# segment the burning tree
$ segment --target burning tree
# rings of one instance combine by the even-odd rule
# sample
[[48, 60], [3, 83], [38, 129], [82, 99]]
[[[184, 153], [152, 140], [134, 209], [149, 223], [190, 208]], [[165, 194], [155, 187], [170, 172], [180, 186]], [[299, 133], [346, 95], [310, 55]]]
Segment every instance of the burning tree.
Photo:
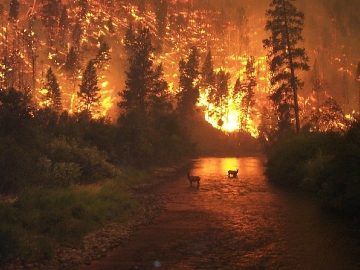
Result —
[[98, 86], [98, 81], [96, 69], [93, 60], [90, 60], [85, 70], [83, 75], [82, 82], [79, 86], [81, 86], [77, 94], [80, 100], [79, 108], [82, 112], [84, 111], [92, 115], [96, 114], [100, 105], [100, 95], [99, 93], [100, 89]]
[[298, 89], [302, 87], [304, 83], [295, 75], [295, 70], [308, 70], [309, 67], [307, 63], [309, 59], [306, 54], [305, 49], [297, 46], [298, 42], [303, 41], [302, 32], [304, 21], [304, 13], [297, 10], [293, 4], [294, 0], [273, 0], [270, 5], [270, 9], [265, 12], [268, 19], [266, 23], [265, 30], [271, 31], [271, 36], [263, 41], [264, 47], [268, 49], [269, 67], [272, 75], [271, 80], [271, 84], [274, 90], [270, 97], [274, 105], [279, 119], [277, 128], [280, 132], [292, 129], [292, 122], [295, 117], [296, 131], [298, 134], [300, 130], [299, 108], [298, 101]]

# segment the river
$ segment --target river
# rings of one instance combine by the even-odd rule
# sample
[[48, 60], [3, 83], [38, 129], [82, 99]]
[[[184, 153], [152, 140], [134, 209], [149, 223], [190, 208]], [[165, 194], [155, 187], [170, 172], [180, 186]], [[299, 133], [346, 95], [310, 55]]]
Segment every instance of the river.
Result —
[[[264, 159], [256, 157], [244, 158], [200, 158], [194, 160], [190, 173], [202, 177], [199, 189], [194, 185], [190, 187], [185, 173], [166, 183], [153, 191], [166, 198], [166, 210], [152, 224], [144, 226], [137, 231], [127, 245], [113, 251], [101, 261], [77, 269], [201, 269], [322, 269], [327, 270], [336, 269], [360, 269], [360, 245], [358, 228], [340, 219], [323, 212], [316, 200], [305, 195], [284, 190], [270, 185], [264, 175]], [[228, 177], [227, 173], [229, 169], [239, 169], [238, 177]]]

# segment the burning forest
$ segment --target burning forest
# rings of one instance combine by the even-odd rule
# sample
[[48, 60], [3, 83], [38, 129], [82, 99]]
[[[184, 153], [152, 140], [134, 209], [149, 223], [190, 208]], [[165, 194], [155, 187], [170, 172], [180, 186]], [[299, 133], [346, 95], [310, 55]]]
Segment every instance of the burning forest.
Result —
[[[242, 3], [209, 1], [101, 1], [9, 0], [0, 5], [1, 18], [0, 45], [0, 85], [2, 89], [13, 87], [25, 93], [30, 93], [37, 107], [42, 108], [58, 103], [57, 109], [75, 113], [85, 108], [91, 110], [93, 118], [106, 118], [115, 122], [120, 113], [116, 104], [122, 100], [118, 94], [125, 88], [126, 74], [129, 64], [124, 42], [126, 33], [131, 26], [136, 33], [139, 26], [149, 28], [155, 49], [152, 56], [154, 63], [161, 64], [168, 85], [167, 89], [176, 107], [175, 96], [181, 89], [179, 82], [179, 62], [188, 56], [192, 46], [196, 47], [199, 55], [199, 73], [195, 81], [199, 91], [197, 105], [206, 120], [215, 127], [227, 133], [244, 130], [256, 138], [271, 107], [269, 96], [272, 90], [271, 79], [266, 52], [261, 41], [268, 35], [264, 30], [266, 2], [255, 6], [248, 1]], [[319, 118], [324, 119], [311, 126], [313, 130], [341, 129], [346, 119], [350, 119], [359, 112], [360, 101], [358, 85], [359, 77], [356, 67], [360, 57], [355, 49], [357, 42], [356, 27], [359, 23], [353, 10], [347, 16], [337, 9], [338, 1], [325, 2], [317, 1], [310, 5], [299, 1], [299, 8], [304, 10], [307, 19], [304, 30], [305, 46], [309, 56], [310, 72], [300, 72], [299, 77], [306, 83], [299, 93], [299, 104], [302, 123], [310, 123]], [[98, 96], [93, 100], [84, 101], [78, 93], [89, 61], [93, 63], [96, 73]], [[335, 106], [337, 115], [331, 116], [332, 121], [313, 116], [331, 111]], [[54, 78], [58, 84], [57, 99], [48, 92]], [[320, 12], [314, 14], [311, 10], [314, 4]], [[272, 125], [273, 120], [268, 119], [266, 125]]]

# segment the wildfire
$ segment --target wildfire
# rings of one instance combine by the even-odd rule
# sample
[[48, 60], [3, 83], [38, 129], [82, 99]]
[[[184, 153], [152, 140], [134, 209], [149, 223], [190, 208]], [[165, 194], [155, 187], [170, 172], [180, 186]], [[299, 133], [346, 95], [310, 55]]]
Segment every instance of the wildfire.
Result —
[[[255, 48], [240, 49], [239, 40], [235, 39], [239, 36], [239, 30], [232, 27], [225, 27], [221, 35], [215, 31], [214, 22], [219, 13], [208, 14], [211, 11], [192, 11], [179, 8], [169, 11], [174, 18], [182, 16], [189, 25], [170, 25], [176, 22], [168, 20], [167, 33], [161, 38], [156, 36], [156, 20], [154, 12], [148, 11], [144, 14], [140, 14], [137, 6], [121, 1], [114, 1], [114, 7], [110, 8], [98, 1], [93, 1], [84, 19], [80, 20], [82, 27], [82, 33], [80, 43], [83, 60], [95, 57], [103, 38], [111, 43], [111, 57], [116, 59], [98, 73], [101, 99], [100, 101], [99, 112], [94, 115], [95, 118], [107, 116], [108, 112], [117, 101], [115, 97], [121, 86], [118, 81], [119, 74], [123, 74], [122, 66], [116, 66], [126, 60], [123, 50], [123, 39], [125, 31], [131, 21], [149, 26], [156, 39], [161, 40], [162, 54], [156, 56], [158, 63], [163, 63], [164, 73], [171, 93], [177, 93], [179, 80], [178, 73], [178, 61], [186, 56], [189, 47], [195, 45], [199, 50], [202, 61], [206, 52], [211, 48], [214, 60], [214, 72], [222, 70], [231, 74], [231, 80], [229, 84], [229, 93], [221, 99], [221, 105], [210, 104], [208, 92], [202, 89], [198, 102], [198, 107], [203, 110], [204, 117], [212, 126], [225, 132], [247, 131], [257, 138], [260, 112], [265, 105], [268, 99], [269, 80], [265, 52]], [[29, 71], [28, 77], [33, 76], [37, 88], [37, 92], [41, 93], [41, 74], [51, 66], [57, 65], [57, 76], [64, 93], [62, 97], [67, 99], [64, 103], [64, 108], [70, 112], [76, 112], [77, 108], [78, 98], [76, 93], [82, 77], [81, 70], [77, 74], [74, 82], [69, 82], [62, 69], [70, 45], [69, 38], [63, 41], [69, 45], [62, 47], [56, 44], [50, 50], [44, 39], [35, 40], [40, 36], [44, 36], [44, 33], [36, 33], [36, 30], [28, 29], [29, 37], [35, 45], [24, 47], [24, 52], [20, 57]], [[256, 103], [249, 114], [245, 115], [241, 108], [241, 96], [236, 98], [232, 97], [232, 93], [236, 79], [244, 80], [247, 58], [251, 55], [255, 57], [254, 62], [257, 84], [255, 91], [255, 97]], [[6, 44], [12, 44], [4, 39], [11, 37], [12, 33], [7, 26], [2, 26], [0, 33], [0, 43], [4, 48]], [[79, 19], [78, 10], [68, 9], [68, 15], [72, 27]], [[0, 79], [2, 83], [6, 79], [3, 70], [8, 72], [13, 71], [12, 67], [4, 66], [0, 62]], [[41, 65], [35, 66], [34, 60], [30, 57], [32, 51], [34, 58], [39, 57]], [[110, 18], [115, 32], [110, 33], [110, 29], [107, 23]], [[350, 70], [343, 66], [339, 71], [352, 75]], [[257, 31], [252, 31], [249, 37], [255, 39], [258, 35]], [[66, 36], [72, 36], [70, 29]], [[12, 37], [15, 45], [16, 38]], [[39, 102], [40, 106], [47, 105]], [[340, 58], [334, 60], [341, 62]], [[170, 1], [175, 3], [180, 1]], [[251, 18], [255, 24], [255, 19]], [[38, 74], [33, 74], [34, 70]]]

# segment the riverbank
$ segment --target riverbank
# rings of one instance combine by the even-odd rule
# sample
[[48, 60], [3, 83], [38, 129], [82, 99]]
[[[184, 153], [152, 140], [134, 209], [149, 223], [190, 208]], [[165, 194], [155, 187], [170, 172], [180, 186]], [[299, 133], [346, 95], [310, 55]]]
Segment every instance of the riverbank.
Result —
[[94, 260], [102, 258], [111, 250], [126, 243], [135, 230], [141, 225], [150, 224], [154, 218], [160, 214], [164, 209], [163, 198], [155, 195], [149, 192], [151, 188], [164, 182], [171, 181], [174, 176], [186, 168], [190, 161], [186, 161], [171, 167], [161, 168], [154, 171], [151, 181], [145, 184], [139, 184], [128, 188], [127, 192], [130, 199], [137, 202], [139, 206], [127, 217], [125, 222], [113, 222], [108, 224], [101, 229], [88, 234], [83, 240], [81, 245], [72, 245], [58, 246], [54, 247], [54, 253], [51, 260], [43, 260], [36, 262], [27, 261], [19, 258], [1, 267], [0, 269], [9, 270], [21, 270], [26, 269], [49, 270], [66, 269], [81, 264], [89, 264]]

